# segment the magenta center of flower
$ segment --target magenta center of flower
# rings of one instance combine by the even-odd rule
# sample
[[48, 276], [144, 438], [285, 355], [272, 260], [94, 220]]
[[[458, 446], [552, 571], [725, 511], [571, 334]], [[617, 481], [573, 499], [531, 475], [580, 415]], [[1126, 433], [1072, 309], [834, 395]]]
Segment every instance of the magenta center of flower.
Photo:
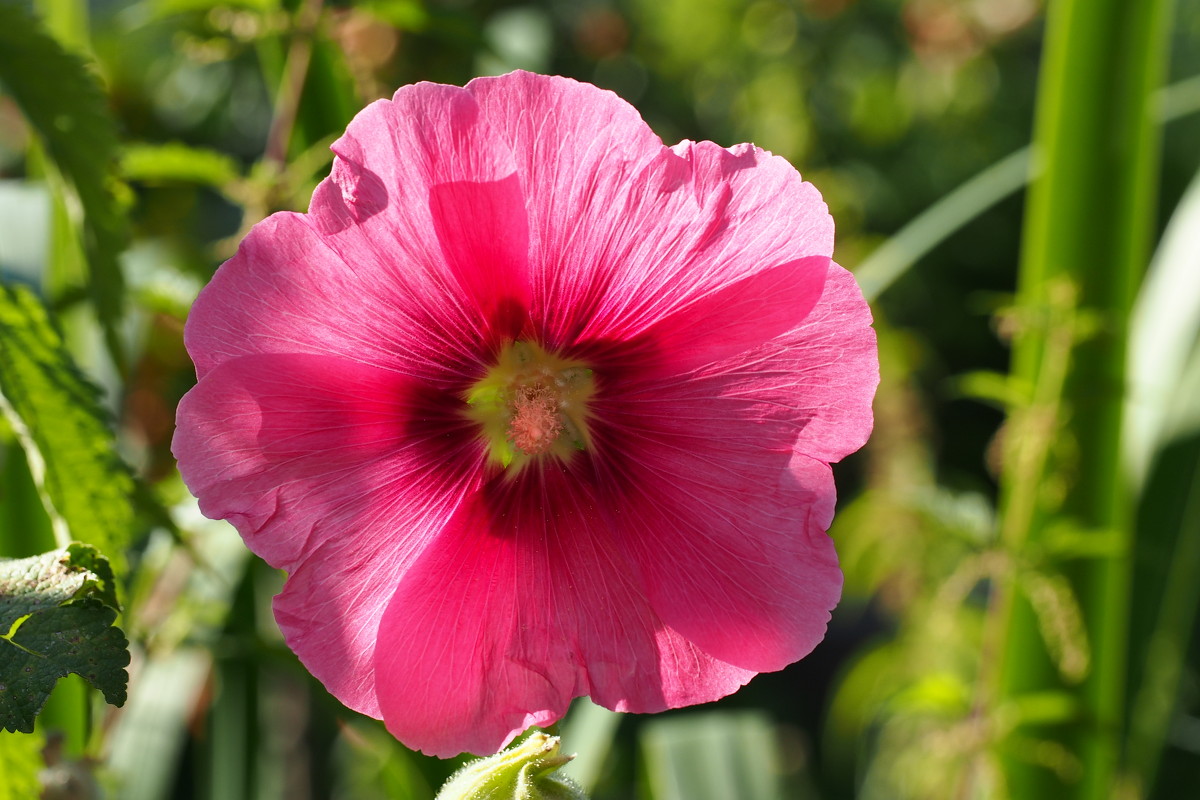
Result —
[[589, 402], [594, 392], [593, 372], [584, 364], [563, 359], [534, 343], [518, 341], [504, 346], [494, 366], [467, 391], [468, 417], [477, 423], [490, 460], [509, 469], [518, 470], [538, 457], [554, 456], [565, 460], [577, 451], [587, 449], [589, 442], [588, 432]]

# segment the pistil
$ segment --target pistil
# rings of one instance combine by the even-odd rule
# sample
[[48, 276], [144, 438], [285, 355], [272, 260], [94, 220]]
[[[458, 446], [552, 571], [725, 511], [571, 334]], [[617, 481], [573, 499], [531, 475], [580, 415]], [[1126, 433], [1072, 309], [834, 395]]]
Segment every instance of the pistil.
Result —
[[512, 416], [508, 429], [508, 439], [518, 449], [528, 455], [540, 455], [550, 451], [564, 428], [554, 393], [547, 387], [540, 385], [519, 387], [514, 393], [511, 411]]
[[593, 372], [583, 364], [563, 359], [530, 342], [516, 341], [503, 348], [495, 365], [467, 392], [468, 417], [480, 425], [480, 437], [487, 446], [490, 460], [516, 472], [533, 459], [552, 455], [564, 459], [587, 447], [588, 404], [594, 392]]

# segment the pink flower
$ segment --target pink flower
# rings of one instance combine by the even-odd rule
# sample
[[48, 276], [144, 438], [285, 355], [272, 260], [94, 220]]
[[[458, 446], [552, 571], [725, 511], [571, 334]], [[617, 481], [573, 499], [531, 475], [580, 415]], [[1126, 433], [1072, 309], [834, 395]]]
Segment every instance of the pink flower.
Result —
[[828, 528], [836, 499], [829, 465], [862, 445], [869, 432], [878, 358], [868, 309], [850, 275], [832, 262], [833, 222], [817, 191], [783, 160], [747, 144], [726, 150], [706, 141], [665, 147], [631, 107], [610, 93], [565, 79], [515, 73], [458, 87], [418, 83], [364, 109], [334, 146], [333, 174], [316, 189], [308, 214], [277, 213], [257, 225], [196, 301], [185, 334], [200, 382], [181, 402], [174, 446], [183, 476], [209, 517], [231, 520], [252, 550], [289, 576], [273, 608], [288, 645], [333, 694], [354, 710], [382, 719], [400, 741], [435, 755], [495, 751], [527, 726], [551, 724], [581, 694], [615, 710], [649, 712], [709, 701], [803, 657], [821, 640], [842, 583]]

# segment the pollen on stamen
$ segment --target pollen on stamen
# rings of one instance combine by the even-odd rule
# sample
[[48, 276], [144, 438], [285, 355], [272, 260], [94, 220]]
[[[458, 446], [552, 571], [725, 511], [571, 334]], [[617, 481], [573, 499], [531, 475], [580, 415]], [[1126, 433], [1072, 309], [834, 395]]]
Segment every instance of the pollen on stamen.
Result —
[[512, 417], [507, 431], [509, 440], [516, 448], [528, 455], [539, 455], [549, 451], [563, 431], [563, 425], [554, 393], [544, 386], [523, 387], [517, 391], [512, 403]]

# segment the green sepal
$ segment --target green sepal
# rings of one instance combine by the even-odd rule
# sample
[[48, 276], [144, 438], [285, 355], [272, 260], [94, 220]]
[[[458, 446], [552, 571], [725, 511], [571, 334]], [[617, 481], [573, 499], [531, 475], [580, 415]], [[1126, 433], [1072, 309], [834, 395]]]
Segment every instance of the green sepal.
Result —
[[587, 796], [580, 787], [568, 778], [555, 774], [558, 769], [570, 761], [574, 756], [560, 754], [560, 739], [537, 732], [508, 750], [468, 763], [451, 777], [438, 794], [436, 800], [587, 800]]

